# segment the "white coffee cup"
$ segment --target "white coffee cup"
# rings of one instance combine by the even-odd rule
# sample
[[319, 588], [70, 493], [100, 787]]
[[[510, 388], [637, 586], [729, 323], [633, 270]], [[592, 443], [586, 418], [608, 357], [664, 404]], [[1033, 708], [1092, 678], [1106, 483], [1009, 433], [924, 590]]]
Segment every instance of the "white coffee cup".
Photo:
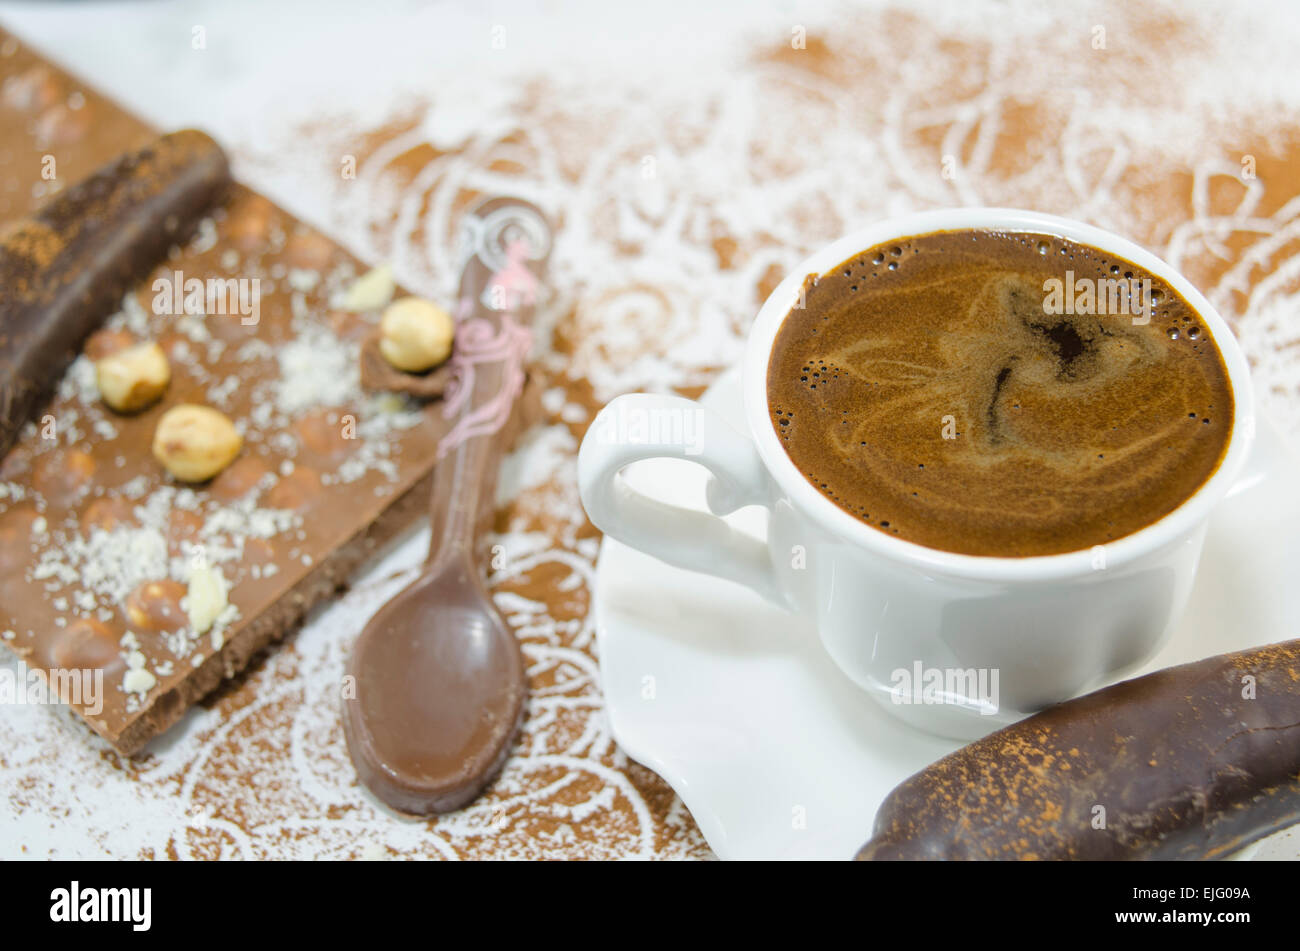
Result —
[[[594, 420], [579, 451], [578, 474], [582, 501], [593, 523], [607, 535], [670, 564], [747, 585], [774, 603], [812, 618], [826, 650], [842, 670], [888, 709], [916, 726], [950, 736], [972, 738], [1119, 675], [1153, 656], [1166, 640], [1190, 595], [1209, 515], [1243, 470], [1254, 434], [1254, 404], [1246, 360], [1227, 325], [1205, 298], [1166, 262], [1128, 240], [1087, 224], [1028, 211], [974, 208], [923, 212], [882, 222], [838, 240], [805, 260], [768, 297], [750, 331], [742, 368], [746, 432], [738, 431], [698, 403], [675, 396], [630, 394], [612, 400]], [[967, 229], [1034, 232], [1061, 236], [1128, 260], [1168, 283], [1194, 308], [1222, 355], [1234, 395], [1235, 411], [1229, 446], [1217, 471], [1178, 508], [1139, 531], [1101, 547], [1054, 555], [1019, 558], [974, 556], [931, 549], [878, 531], [841, 510], [805, 479], [784, 451], [771, 420], [766, 390], [768, 361], [779, 326], [798, 300], [806, 276], [824, 274], [867, 248], [932, 232]], [[619, 473], [632, 462], [659, 457], [687, 458], [711, 472], [706, 498], [711, 514], [670, 505], [634, 491]], [[766, 543], [737, 531], [719, 517], [753, 504], [769, 510]]]

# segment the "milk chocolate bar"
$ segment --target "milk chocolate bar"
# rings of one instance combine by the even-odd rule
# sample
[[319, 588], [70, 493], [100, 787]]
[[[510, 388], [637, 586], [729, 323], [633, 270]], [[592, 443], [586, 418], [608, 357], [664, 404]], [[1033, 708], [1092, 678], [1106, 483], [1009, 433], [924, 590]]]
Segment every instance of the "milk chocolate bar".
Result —
[[190, 234], [203, 214], [218, 201], [231, 182], [226, 157], [214, 141], [200, 131], [188, 130], [165, 135], [138, 151], [116, 159], [90, 177], [51, 198], [38, 213], [9, 227], [0, 238], [0, 457], [11, 447], [21, 426], [71, 362], [89, 333], [121, 302], [123, 294], [159, 262], [170, 246]]
[[[103, 671], [102, 709], [81, 705], [88, 724], [125, 754], [136, 751], [221, 681], [243, 668], [255, 652], [290, 630], [311, 606], [334, 592], [358, 563], [411, 520], [426, 498], [438, 440], [447, 427], [436, 407], [421, 408], [397, 396], [366, 393], [359, 384], [359, 345], [378, 315], [344, 313], [329, 306], [360, 268], [339, 249], [256, 194], [235, 186], [231, 202], [200, 223], [198, 234], [126, 296], [64, 374], [53, 397], [0, 464], [0, 638], [33, 668]], [[233, 464], [208, 483], [188, 486], [171, 478], [150, 453], [153, 433], [161, 413], [182, 402], [220, 409], [242, 430], [244, 449]], [[98, 399], [93, 361], [133, 341], [157, 341], [171, 362], [172, 379], [160, 403], [134, 415], [117, 414]], [[212, 627], [198, 631], [189, 619], [188, 589], [198, 565], [219, 573], [228, 600]], [[205, 289], [202, 313], [186, 309], [186, 284]], [[211, 300], [205, 295], [208, 287], [225, 289]]]
[[[361, 344], [378, 327], [378, 311], [352, 313], [339, 306], [351, 282], [366, 269], [333, 242], [245, 187], [234, 185], [227, 202], [200, 219], [191, 240], [161, 251], [158, 265], [118, 300], [100, 330], [92, 335], [0, 462], [0, 643], [36, 670], [90, 670], [102, 676], [102, 705], [73, 703], [88, 724], [121, 753], [133, 754], [269, 644], [288, 633], [311, 607], [336, 592], [359, 563], [425, 512], [439, 440], [450, 429], [439, 401], [424, 404], [362, 386], [359, 368]], [[58, 190], [40, 177], [44, 155], [56, 157], [60, 181], [91, 172], [119, 153], [141, 147], [157, 136], [145, 124], [0, 32], [0, 176], [17, 187], [0, 191], [0, 219], [31, 215]], [[227, 415], [243, 433], [243, 451], [230, 467], [206, 484], [179, 484], [152, 458], [151, 441], [157, 419], [183, 401], [211, 406]], [[156, 341], [168, 356], [172, 378], [160, 402], [134, 415], [116, 414], [98, 398], [93, 361], [132, 341]], [[199, 565], [221, 575], [227, 603], [210, 627], [196, 631], [189, 613], [189, 583]], [[537, 384], [531, 380], [525, 405], [539, 412]], [[517, 414], [510, 433], [525, 425]]]
[[1057, 705], [962, 748], [904, 781], [888, 795], [877, 814], [873, 838], [857, 853], [860, 860], [917, 859], [1218, 859], [1300, 820], [1300, 639], [1161, 670]]

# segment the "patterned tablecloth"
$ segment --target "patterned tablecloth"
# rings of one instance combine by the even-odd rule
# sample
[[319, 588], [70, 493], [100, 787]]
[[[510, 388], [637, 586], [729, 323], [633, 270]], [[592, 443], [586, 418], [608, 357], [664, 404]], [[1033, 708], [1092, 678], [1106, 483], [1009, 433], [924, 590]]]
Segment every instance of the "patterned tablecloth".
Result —
[[[458, 814], [420, 822], [389, 814], [358, 786], [343, 743], [337, 694], [348, 645], [374, 609], [412, 577], [427, 544], [417, 529], [365, 571], [348, 593], [135, 760], [123, 760], [61, 709], [10, 707], [0, 714], [0, 857], [710, 857], [710, 850], [672, 790], [617, 749], [603, 714], [589, 600], [599, 538], [579, 507], [574, 474], [576, 448], [595, 408], [618, 393], [643, 389], [696, 394], [739, 356], [746, 328], [769, 289], [807, 252], [852, 228], [894, 213], [952, 205], [1013, 205], [1077, 217], [1133, 237], [1181, 267], [1231, 322], [1251, 359], [1263, 408], [1293, 437], [1300, 437], [1300, 22], [1272, 5], [1245, 11], [1126, 3], [1072, 4], [1051, 15], [1030, 4], [907, 3], [806, 13], [793, 4], [704, 11], [672, 7], [647, 24], [595, 7], [530, 14], [507, 6], [490, 16], [410, 5], [382, 15], [293, 5], [258, 14], [255, 5], [0, 9], [5, 25], [160, 126], [203, 125], [232, 150], [238, 174], [373, 261], [391, 260], [405, 285], [439, 298], [451, 296], [456, 215], [481, 192], [516, 191], [553, 213], [558, 229], [540, 359], [551, 374], [544, 421], [527, 436], [502, 473], [496, 529], [505, 553], [491, 585], [523, 647], [532, 690], [520, 745], [489, 795]], [[123, 42], [105, 45], [99, 35], [111, 27]]]

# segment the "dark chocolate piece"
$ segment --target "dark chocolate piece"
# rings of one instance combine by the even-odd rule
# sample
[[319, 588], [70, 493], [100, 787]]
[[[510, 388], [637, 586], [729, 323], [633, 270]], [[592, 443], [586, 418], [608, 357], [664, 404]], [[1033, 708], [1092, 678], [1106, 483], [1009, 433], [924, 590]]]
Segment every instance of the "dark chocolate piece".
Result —
[[79, 351], [84, 340], [107, 315], [119, 308], [124, 294], [163, 259], [169, 247], [186, 237], [202, 216], [229, 188], [230, 176], [226, 156], [211, 138], [199, 131], [185, 130], [163, 136], [143, 149], [111, 162], [87, 179], [51, 199], [36, 214], [17, 223], [0, 238], [0, 458], [12, 447], [18, 432]]
[[907, 779], [890, 793], [878, 811], [873, 838], [857, 853], [860, 860], [917, 859], [1222, 859], [1254, 841], [1300, 821], [1300, 639], [1162, 670], [1062, 703], [968, 745]]
[[345, 736], [359, 777], [371, 791], [394, 808], [421, 815], [458, 809], [479, 795], [501, 769], [523, 717], [526, 683], [518, 643], [487, 592], [476, 540], [484, 508], [490, 504], [513, 405], [524, 383], [523, 364], [530, 338], [524, 327], [534, 307], [537, 277], [550, 247], [549, 228], [536, 208], [513, 199], [491, 199], [466, 218], [472, 252], [463, 269], [457, 313], [461, 316], [450, 366], [454, 381], [446, 397], [455, 425], [441, 445], [431, 504], [433, 527], [430, 556], [422, 575], [375, 614], [358, 639], [347, 669], [357, 692], [344, 700]]

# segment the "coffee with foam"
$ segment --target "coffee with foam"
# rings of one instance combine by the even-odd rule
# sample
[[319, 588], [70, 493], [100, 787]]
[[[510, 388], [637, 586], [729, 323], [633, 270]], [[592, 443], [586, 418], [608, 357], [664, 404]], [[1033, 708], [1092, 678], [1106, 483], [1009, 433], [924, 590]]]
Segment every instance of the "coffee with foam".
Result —
[[1211, 477], [1227, 450], [1235, 405], [1223, 358], [1195, 310], [1162, 279], [1115, 255], [1048, 234], [955, 230], [913, 237], [863, 251], [825, 274], [807, 279], [801, 301], [783, 320], [768, 363], [767, 390], [771, 420], [788, 455], [809, 481], [840, 508], [882, 532], [932, 548], [964, 554], [1011, 557], [1057, 554], [1104, 545], [1148, 526], [1181, 505]]

